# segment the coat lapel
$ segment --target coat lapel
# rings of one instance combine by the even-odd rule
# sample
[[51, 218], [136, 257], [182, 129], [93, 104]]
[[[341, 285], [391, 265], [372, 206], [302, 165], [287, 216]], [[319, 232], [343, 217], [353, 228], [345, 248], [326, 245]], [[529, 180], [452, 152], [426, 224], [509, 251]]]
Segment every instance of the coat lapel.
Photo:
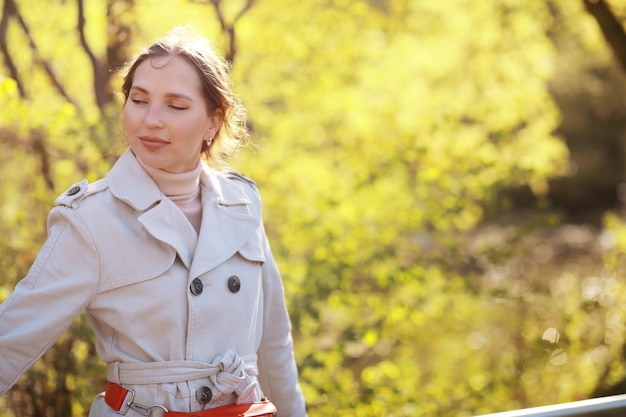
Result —
[[196, 248], [197, 240], [197, 236], [193, 227], [179, 208], [170, 200], [165, 198], [157, 206], [138, 217], [138, 219], [153, 237], [173, 247], [177, 252], [184, 265], [189, 269], [191, 268], [193, 254]]
[[182, 212], [171, 200], [164, 196], [152, 179], [141, 166], [131, 151], [127, 150], [118, 160], [107, 176], [107, 182], [112, 193], [115, 197], [125, 202], [141, 213], [137, 218], [153, 237], [173, 247], [187, 268], [191, 267], [193, 255], [197, 245], [197, 234]]
[[190, 273], [191, 277], [196, 277], [214, 268], [231, 257], [245, 245], [255, 233], [260, 223], [260, 218], [252, 213], [252, 203], [249, 196], [244, 189], [247, 185], [227, 178], [225, 174], [213, 171], [206, 166], [201, 175], [201, 192], [203, 203], [203, 211], [202, 222], [197, 245]]

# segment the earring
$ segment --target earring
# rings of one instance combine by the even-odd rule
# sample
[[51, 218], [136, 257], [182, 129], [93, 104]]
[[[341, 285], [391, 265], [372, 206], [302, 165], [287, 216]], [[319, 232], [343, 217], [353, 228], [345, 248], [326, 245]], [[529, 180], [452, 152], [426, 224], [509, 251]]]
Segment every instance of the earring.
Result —
[[212, 143], [213, 139], [213, 137], [210, 137], [210, 138], [206, 140], [207, 147], [210, 147]]

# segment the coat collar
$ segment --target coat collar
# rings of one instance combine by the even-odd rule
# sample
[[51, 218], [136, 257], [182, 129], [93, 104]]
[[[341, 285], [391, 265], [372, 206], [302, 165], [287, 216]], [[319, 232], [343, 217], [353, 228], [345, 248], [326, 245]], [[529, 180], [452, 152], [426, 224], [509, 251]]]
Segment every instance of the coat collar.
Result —
[[260, 223], [260, 218], [252, 213], [251, 201], [243, 183], [231, 179], [225, 174], [214, 170], [204, 164], [200, 178], [201, 194], [203, 210], [201, 229], [198, 235], [182, 213], [170, 199], [166, 198], [129, 149], [118, 160], [107, 176], [107, 182], [112, 195], [142, 213], [138, 219], [153, 237], [175, 248], [184, 264], [196, 276], [216, 266], [230, 257], [245, 245]]
[[106, 176], [109, 188], [114, 196], [118, 199], [123, 201], [138, 211], [144, 211], [161, 201], [164, 197], [161, 192], [152, 179], [143, 168], [130, 149], [127, 149], [121, 156]]
[[[113, 195], [139, 211], [144, 211], [158, 203], [166, 197], [143, 168], [129, 148], [121, 156], [107, 175], [107, 183]], [[207, 192], [211, 195], [210, 203], [225, 207], [233, 206], [250, 203], [250, 199], [242, 186], [228, 179], [226, 174], [216, 171], [204, 164], [200, 179], [203, 194]], [[203, 205], [210, 201], [203, 197]]]

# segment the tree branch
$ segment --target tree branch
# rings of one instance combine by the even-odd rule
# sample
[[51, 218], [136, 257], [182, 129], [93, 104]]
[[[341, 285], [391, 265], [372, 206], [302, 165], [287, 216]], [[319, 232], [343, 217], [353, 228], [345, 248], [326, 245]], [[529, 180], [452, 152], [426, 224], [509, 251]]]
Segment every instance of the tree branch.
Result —
[[235, 17], [233, 21], [233, 25], [253, 6], [256, 1], [257, 0], [247, 0], [246, 4], [244, 6]]
[[232, 64], [234, 61], [237, 51], [237, 47], [235, 25], [239, 19], [249, 11], [256, 1], [257, 0], [247, 0], [245, 4], [235, 16], [231, 23], [227, 22], [221, 7], [222, 1], [220, 0], [209, 0], [215, 11], [223, 33], [227, 35], [229, 44], [228, 49], [225, 54], [225, 59]]
[[596, 20], [607, 42], [613, 51], [623, 69], [626, 70], [626, 32], [620, 22], [611, 10], [605, 0], [582, 0], [586, 9]]
[[50, 64], [42, 57], [30, 32], [29, 28], [18, 9], [16, 3], [12, 0], [5, 0], [11, 3], [14, 10], [14, 14], [21, 28], [28, 40], [29, 45], [35, 58], [40, 62], [44, 70], [51, 80], [54, 86], [61, 96], [63, 96], [65, 100], [74, 106], [79, 114], [83, 114], [79, 105], [71, 98], [57, 78]]
[[9, 71], [10, 77], [16, 82], [20, 98], [27, 98], [27, 93], [21, 80], [18, 69], [13, 60], [8, 47], [7, 38], [9, 19], [15, 14], [15, 10], [13, 0], [5, 0], [3, 6], [2, 17], [0, 21], [0, 52], [2, 53], [3, 59]]
[[53, 191], [55, 188], [49, 155], [46, 145], [45, 140], [45, 136], [40, 130], [36, 130], [32, 132], [31, 147], [32, 145], [34, 153], [38, 155], [40, 164], [40, 170], [46, 184], [49, 190]]
[[85, 34], [85, 25], [86, 21], [84, 15], [84, 0], [77, 0], [78, 9], [77, 10], [77, 29], [79, 36], [80, 43], [88, 58], [91, 64], [93, 73], [93, 85], [96, 104], [101, 114], [104, 112], [104, 106], [112, 99], [106, 95], [106, 83], [108, 82], [108, 78], [104, 72], [102, 63], [101, 63], [93, 52], [87, 41]]
[[[110, 70], [116, 70], [122, 67], [128, 57], [128, 49], [132, 42], [132, 35], [133, 31], [131, 26], [123, 20], [123, 16], [127, 15], [131, 15], [135, 4], [134, 0], [107, 0], [107, 31], [108, 35], [106, 61], [107, 72], [102, 75], [107, 77], [107, 83], [110, 76]], [[111, 98], [113, 97], [113, 93], [108, 93]]]

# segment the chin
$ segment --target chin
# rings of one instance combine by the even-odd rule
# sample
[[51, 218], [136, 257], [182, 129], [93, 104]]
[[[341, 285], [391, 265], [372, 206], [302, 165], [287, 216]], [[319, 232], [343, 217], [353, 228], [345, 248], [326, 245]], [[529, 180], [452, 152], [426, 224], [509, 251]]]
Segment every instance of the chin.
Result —
[[163, 158], [156, 156], [146, 152], [137, 151], [131, 148], [137, 159], [145, 166], [156, 169], [164, 169], [166, 165], [165, 161], [163, 161]]

